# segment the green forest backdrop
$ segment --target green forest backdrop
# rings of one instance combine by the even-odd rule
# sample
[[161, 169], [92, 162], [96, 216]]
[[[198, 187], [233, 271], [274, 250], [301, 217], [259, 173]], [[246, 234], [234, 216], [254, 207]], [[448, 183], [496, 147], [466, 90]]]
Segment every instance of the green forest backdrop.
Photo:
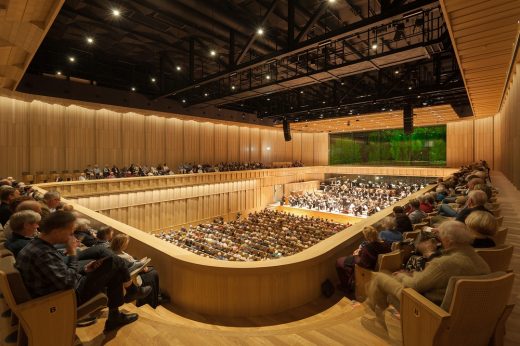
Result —
[[329, 161], [330, 165], [339, 164], [383, 164], [406, 165], [423, 165], [444, 166], [446, 162], [446, 125], [441, 126], [423, 127], [415, 128], [413, 133], [409, 135], [404, 134], [403, 129], [380, 130], [364, 132], [329, 134]]

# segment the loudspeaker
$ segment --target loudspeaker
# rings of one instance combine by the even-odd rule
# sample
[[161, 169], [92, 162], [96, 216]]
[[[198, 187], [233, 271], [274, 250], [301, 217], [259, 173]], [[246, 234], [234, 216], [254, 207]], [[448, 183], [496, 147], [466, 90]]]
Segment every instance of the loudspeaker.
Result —
[[283, 121], [283, 125], [284, 137], [285, 141], [291, 141], [292, 137], [291, 138], [290, 125], [287, 119], [284, 118]]
[[406, 104], [403, 109], [403, 124], [404, 132], [405, 134], [409, 134], [413, 133], [414, 129], [413, 116], [413, 108], [411, 104]]

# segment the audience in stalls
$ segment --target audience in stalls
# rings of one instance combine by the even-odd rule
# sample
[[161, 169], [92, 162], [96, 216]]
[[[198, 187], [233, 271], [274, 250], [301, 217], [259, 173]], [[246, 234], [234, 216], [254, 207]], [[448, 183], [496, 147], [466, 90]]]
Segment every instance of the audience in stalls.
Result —
[[201, 256], [230, 261], [255, 261], [273, 259], [292, 255], [308, 248], [350, 226], [349, 224], [341, 224], [318, 218], [303, 216], [297, 216], [281, 212], [266, 209], [259, 212], [252, 213], [245, 219], [240, 219], [230, 222], [225, 222], [218, 220], [210, 224], [201, 224], [195, 227], [182, 228], [178, 231], [162, 232], [156, 236]]
[[100, 246], [106, 248], [110, 248], [110, 245], [113, 238], [114, 233], [113, 229], [107, 226], [104, 226], [97, 230], [96, 236], [97, 240], [95, 244], [96, 246]]
[[2, 185], [2, 187], [0, 190], [0, 223], [3, 227], [5, 225], [13, 213], [11, 209], [10, 205], [16, 198], [20, 196], [19, 190], [10, 186], [6, 185]]
[[128, 247], [130, 239], [126, 234], [118, 234], [112, 239], [110, 247], [113, 252], [124, 260], [131, 272], [141, 267], [142, 269], [138, 275], [142, 282], [142, 285], [146, 286], [150, 286], [152, 290], [151, 294], [144, 298], [137, 301], [137, 306], [148, 304], [154, 309], [159, 305], [164, 302], [160, 292], [159, 280], [159, 276], [157, 272], [153, 267], [148, 266], [144, 266], [144, 260], [139, 261], [137, 260], [129, 254], [125, 252]]
[[96, 231], [90, 228], [90, 220], [83, 218], [78, 218], [76, 222], [76, 228], [74, 232], [75, 237], [85, 246], [90, 247], [97, 244], [98, 240], [96, 236]]
[[330, 212], [336, 212], [361, 217], [369, 216], [393, 204], [401, 199], [406, 197], [424, 187], [422, 184], [409, 184], [399, 179], [395, 178], [393, 183], [389, 182], [383, 182], [382, 179], [387, 179], [391, 177], [378, 177], [378, 181], [373, 182], [369, 180], [361, 178], [352, 180], [339, 178], [322, 185], [323, 191], [307, 192], [303, 194], [297, 194], [293, 193], [288, 199], [290, 206], [295, 207]]
[[490, 269], [487, 263], [475, 251], [471, 245], [473, 238], [464, 223], [457, 221], [446, 221], [439, 227], [439, 237], [443, 247], [443, 254], [430, 261], [423, 271], [410, 272], [399, 272], [392, 275], [384, 272], [374, 272], [370, 283], [366, 305], [376, 313], [375, 321], [363, 318], [362, 322], [369, 330], [375, 327], [387, 330], [384, 318], [384, 311], [390, 303], [399, 309], [402, 289], [406, 287], [412, 288], [439, 306], [444, 296], [450, 278], [454, 276], [463, 276], [482, 275], [490, 273]]
[[336, 269], [340, 283], [338, 288], [344, 292], [350, 299], [354, 299], [355, 287], [355, 264], [370, 270], [375, 270], [376, 265], [377, 263], [378, 255], [390, 252], [391, 248], [389, 243], [381, 240], [378, 231], [372, 226], [365, 226], [362, 231], [365, 239], [360, 245], [359, 248], [354, 251], [352, 255], [338, 258], [336, 264]]
[[[118, 256], [109, 256], [90, 262], [84, 266], [78, 266], [77, 248], [80, 242], [73, 236], [76, 221], [76, 217], [72, 212], [64, 211], [56, 211], [43, 219], [40, 224], [40, 235], [29, 242], [19, 253], [16, 259], [16, 265], [31, 296], [35, 298], [65, 289], [71, 288], [76, 291], [77, 305], [82, 304], [98, 293], [106, 289], [109, 311], [104, 330], [108, 332], [137, 320], [137, 314], [127, 314], [119, 311], [119, 307], [127, 300], [144, 298], [151, 292], [151, 288], [147, 287], [138, 288], [133, 285], [126, 265]], [[65, 262], [55, 246], [59, 244], [66, 244], [67, 261]], [[127, 296], [123, 296], [123, 287], [127, 288]]]

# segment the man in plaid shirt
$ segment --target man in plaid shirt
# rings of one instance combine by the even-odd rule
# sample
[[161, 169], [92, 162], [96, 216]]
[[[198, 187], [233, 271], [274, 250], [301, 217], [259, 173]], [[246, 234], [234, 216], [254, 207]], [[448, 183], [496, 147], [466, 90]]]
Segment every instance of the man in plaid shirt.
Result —
[[[105, 332], [110, 331], [137, 320], [138, 314], [125, 314], [119, 311], [119, 307], [125, 302], [123, 287], [129, 287], [136, 299], [147, 296], [150, 292], [149, 286], [139, 291], [132, 285], [128, 270], [125, 265], [121, 266], [116, 256], [105, 257], [89, 263], [83, 267], [79, 269], [76, 251], [79, 242], [73, 235], [76, 224], [76, 218], [73, 213], [65, 211], [58, 211], [51, 214], [40, 223], [40, 237], [33, 240], [21, 250], [16, 259], [16, 266], [19, 271], [28, 290], [33, 298], [43, 296], [58, 291], [71, 288], [75, 289], [78, 306], [106, 288], [108, 299], [109, 315], [105, 325]], [[55, 249], [54, 244], [65, 244], [69, 261], [64, 261], [62, 255]]]

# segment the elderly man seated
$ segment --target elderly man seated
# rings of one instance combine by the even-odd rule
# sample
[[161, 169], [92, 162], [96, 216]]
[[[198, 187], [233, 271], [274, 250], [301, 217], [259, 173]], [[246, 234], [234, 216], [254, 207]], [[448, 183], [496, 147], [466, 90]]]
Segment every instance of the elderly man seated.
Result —
[[399, 272], [392, 275], [382, 272], [374, 273], [369, 289], [366, 305], [376, 313], [376, 320], [371, 320], [366, 318], [362, 320], [364, 326], [371, 330], [375, 328], [380, 332], [386, 329], [383, 313], [390, 303], [396, 307], [400, 307], [401, 292], [403, 288], [412, 288], [437, 304], [441, 305], [450, 278], [454, 276], [465, 276], [482, 275], [490, 273], [490, 269], [488, 265], [474, 250], [472, 246], [473, 238], [464, 223], [457, 221], [446, 221], [439, 227], [439, 235], [443, 248], [442, 256], [433, 259], [422, 272], [403, 273]]

